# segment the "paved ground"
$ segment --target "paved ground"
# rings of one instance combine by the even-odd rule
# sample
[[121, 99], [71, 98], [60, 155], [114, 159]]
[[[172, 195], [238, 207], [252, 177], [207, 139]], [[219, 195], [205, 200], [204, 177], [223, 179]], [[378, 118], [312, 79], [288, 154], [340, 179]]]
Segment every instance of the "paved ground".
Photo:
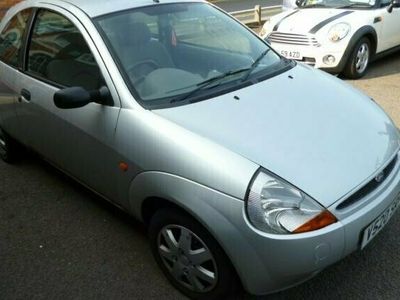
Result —
[[396, 123], [399, 128], [400, 126], [400, 51], [394, 54], [376, 62], [372, 66], [366, 77], [361, 80], [350, 82], [354, 85], [365, 92], [376, 100], [390, 115]]
[[[143, 227], [123, 213], [112, 207], [37, 158], [29, 156], [14, 167], [0, 162], [0, 299], [184, 299], [166, 281], [153, 261]], [[362, 252], [357, 252], [341, 262], [327, 269], [314, 279], [298, 287], [272, 296], [259, 299], [400, 299], [400, 259], [398, 252], [400, 241], [400, 214], [397, 214], [378, 237]], [[400, 55], [396, 54], [373, 65], [367, 78], [353, 83], [375, 98], [391, 115], [400, 127]]]
[[33, 157], [29, 157], [16, 166], [10, 166], [0, 163], [0, 299], [177, 299], [181, 296], [164, 280], [150, 254], [145, 232], [142, 226], [56, 171], [45, 163]]

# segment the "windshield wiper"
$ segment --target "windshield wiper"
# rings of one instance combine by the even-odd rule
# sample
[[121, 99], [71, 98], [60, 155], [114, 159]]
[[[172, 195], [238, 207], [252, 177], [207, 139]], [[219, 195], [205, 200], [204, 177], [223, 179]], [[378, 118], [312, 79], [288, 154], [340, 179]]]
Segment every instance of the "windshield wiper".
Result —
[[[199, 91], [204, 90], [210, 88], [210, 85], [223, 79], [236, 74], [247, 71], [251, 68], [243, 68], [241, 69], [228, 71], [228, 72], [215, 76], [197, 84], [196, 83], [196, 88], [191, 91], [187, 94], [186, 94], [182, 97], [175, 98], [170, 101], [170, 103], [174, 103], [183, 101], [189, 98], [193, 95], [197, 93]], [[219, 83], [211, 87], [216, 87], [220, 85], [220, 83]]]
[[242, 82], [246, 81], [253, 71], [259, 64], [261, 61], [268, 53], [271, 49], [269, 47], [268, 49], [261, 53], [257, 59], [255, 60], [247, 71], [243, 76], [241, 80], [241, 82]]

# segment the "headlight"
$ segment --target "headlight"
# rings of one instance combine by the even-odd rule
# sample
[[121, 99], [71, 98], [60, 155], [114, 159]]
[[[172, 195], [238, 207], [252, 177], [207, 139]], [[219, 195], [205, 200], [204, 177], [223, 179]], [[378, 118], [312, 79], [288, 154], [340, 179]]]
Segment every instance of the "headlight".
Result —
[[332, 26], [328, 33], [328, 38], [333, 42], [337, 42], [345, 38], [348, 34], [350, 30], [350, 25], [346, 23], [339, 23], [333, 26]]
[[271, 20], [269, 19], [267, 19], [264, 24], [259, 34], [259, 36], [261, 36], [263, 38], [271, 31], [269, 27], [270, 27]]
[[247, 200], [247, 213], [251, 223], [258, 229], [267, 233], [284, 234], [298, 233], [311, 231], [319, 229], [338, 221], [330, 212], [326, 210], [318, 203], [310, 197], [298, 189], [281, 179], [264, 171], [260, 171], [254, 179], [250, 187]]

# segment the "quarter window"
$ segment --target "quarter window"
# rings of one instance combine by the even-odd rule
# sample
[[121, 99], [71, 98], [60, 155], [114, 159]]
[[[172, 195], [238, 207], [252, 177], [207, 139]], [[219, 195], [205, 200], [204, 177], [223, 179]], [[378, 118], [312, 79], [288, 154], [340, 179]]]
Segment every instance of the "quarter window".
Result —
[[29, 18], [32, 10], [28, 9], [23, 11], [22, 11], [13, 17], [3, 30], [0, 35], [0, 60], [9, 65], [16, 67], [19, 65], [19, 59], [22, 54], [22, 42], [25, 31], [27, 24]]
[[80, 32], [71, 21], [59, 14], [49, 11], [41, 10], [36, 19], [33, 30], [29, 49], [28, 72], [34, 75], [63, 87], [80, 86], [88, 90], [96, 89], [103, 85], [102, 77], [97, 64], [88, 46]]

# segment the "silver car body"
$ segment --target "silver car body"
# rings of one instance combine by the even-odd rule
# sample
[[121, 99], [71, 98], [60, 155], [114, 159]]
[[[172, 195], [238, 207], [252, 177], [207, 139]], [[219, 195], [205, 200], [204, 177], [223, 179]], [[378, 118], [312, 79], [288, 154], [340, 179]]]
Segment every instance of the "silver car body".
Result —
[[[400, 142], [399, 132], [391, 120], [371, 99], [339, 80], [303, 65], [298, 65], [290, 71], [242, 89], [199, 103], [166, 109], [146, 110], [132, 96], [104, 42], [90, 18], [116, 11], [144, 5], [157, 5], [151, 0], [121, 0], [104, 2], [100, 5], [95, 0], [28, 0], [11, 9], [1, 23], [0, 31], [15, 13], [28, 7], [45, 7], [63, 14], [71, 20], [84, 36], [100, 68], [114, 100], [113, 107], [92, 103], [80, 109], [64, 110], [57, 109], [52, 100], [57, 88], [23, 73], [0, 62], [0, 79], [3, 83], [0, 100], [0, 126], [19, 141], [36, 151], [53, 164], [102, 196], [130, 212], [138, 219], [143, 220], [143, 208], [149, 199], [158, 198], [167, 200], [183, 208], [204, 225], [220, 244], [232, 262], [246, 290], [255, 294], [264, 294], [283, 289], [302, 282], [360, 247], [360, 233], [391, 204], [400, 192], [400, 159], [396, 161], [391, 173], [378, 187], [355, 204], [343, 208], [337, 207], [374, 178], [399, 154]], [[246, 216], [245, 200], [250, 182], [260, 166], [278, 175], [313, 197], [337, 217], [338, 222], [317, 231], [291, 235], [278, 235], [262, 232], [253, 227]], [[28, 88], [33, 96], [30, 102], [20, 97], [19, 92]], [[118, 166], [123, 161], [130, 167], [124, 173]]]

